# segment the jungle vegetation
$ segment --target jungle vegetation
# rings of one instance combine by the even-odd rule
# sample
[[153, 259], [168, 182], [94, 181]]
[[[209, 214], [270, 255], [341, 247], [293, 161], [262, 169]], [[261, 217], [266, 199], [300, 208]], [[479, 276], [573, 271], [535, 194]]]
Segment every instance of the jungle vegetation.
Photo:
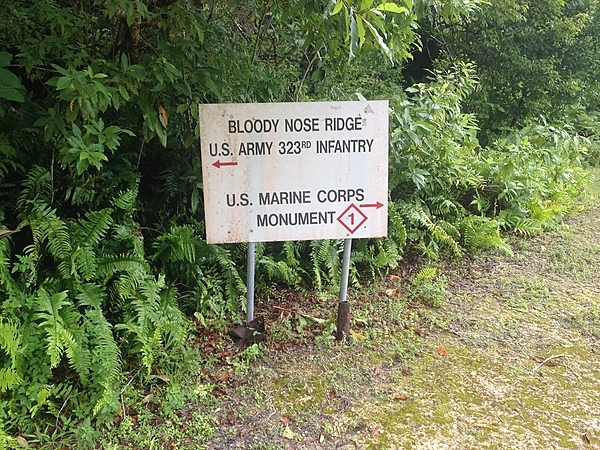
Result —
[[[174, 364], [168, 356], [187, 340], [190, 317], [207, 329], [220, 330], [243, 317], [246, 245], [208, 245], [205, 241], [197, 104], [211, 102], [279, 102], [375, 99], [390, 100], [389, 237], [357, 241], [352, 252], [352, 282], [393, 269], [408, 251], [435, 258], [494, 248], [509, 251], [503, 232], [533, 234], [553, 226], [570, 208], [585, 179], [585, 167], [600, 160], [600, 3], [595, 0], [396, 0], [33, 0], [21, 2], [2, 1], [0, 6], [0, 445], [6, 437], [41, 430], [67, 429], [82, 421], [95, 426], [110, 423], [120, 408], [122, 390], [134, 372], [141, 383], [150, 382], [161, 364]], [[301, 289], [328, 289], [339, 284], [341, 241], [267, 243], [257, 246], [257, 290], [283, 286]]]

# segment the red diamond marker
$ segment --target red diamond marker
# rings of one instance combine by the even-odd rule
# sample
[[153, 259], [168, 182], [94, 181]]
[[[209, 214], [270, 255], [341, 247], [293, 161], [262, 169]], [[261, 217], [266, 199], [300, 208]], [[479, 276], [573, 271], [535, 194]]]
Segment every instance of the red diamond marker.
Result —
[[352, 234], [369, 218], [354, 204], [352, 204], [337, 217], [337, 220]]

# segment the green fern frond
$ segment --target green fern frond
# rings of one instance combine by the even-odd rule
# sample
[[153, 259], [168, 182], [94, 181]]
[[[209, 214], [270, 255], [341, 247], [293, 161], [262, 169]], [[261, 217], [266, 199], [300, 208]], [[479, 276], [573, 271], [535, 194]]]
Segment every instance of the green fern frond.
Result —
[[24, 220], [30, 213], [33, 207], [39, 203], [49, 203], [52, 197], [52, 180], [51, 175], [48, 169], [43, 167], [35, 166], [27, 173], [27, 177], [22, 184], [22, 190], [17, 200], [17, 204], [20, 214], [21, 220]]
[[[17, 285], [12, 276], [10, 268], [10, 243], [8, 239], [0, 239], [0, 292], [2, 290], [8, 294], [15, 293], [17, 289]], [[0, 294], [0, 304], [4, 297]]]
[[428, 266], [423, 268], [414, 276], [413, 280], [413, 284], [417, 284], [422, 283], [422, 282], [431, 280], [436, 277], [437, 273], [437, 269], [436, 268], [431, 266]]
[[132, 229], [131, 225], [121, 224], [115, 224], [111, 230], [111, 238], [113, 245], [118, 244], [120, 249], [124, 247], [130, 249], [131, 253], [144, 257], [145, 253], [144, 248], [144, 242], [142, 237], [138, 230]]
[[40, 288], [37, 295], [38, 305], [36, 319], [40, 321], [40, 327], [45, 330], [47, 352], [50, 359], [51, 368], [57, 367], [65, 353], [70, 365], [74, 368], [84, 383], [88, 377], [90, 366], [90, 360], [89, 351], [81, 345], [83, 338], [83, 330], [80, 324], [81, 315], [69, 300], [66, 291], [58, 292], [51, 296], [44, 288]]
[[241, 296], [245, 295], [246, 291], [246, 286], [244, 281], [240, 275], [235, 262], [231, 257], [229, 252], [225, 249], [219, 246], [214, 246], [214, 256], [217, 264], [223, 272], [225, 279], [225, 286], [226, 296], [228, 300], [235, 301], [239, 300]]
[[404, 246], [406, 242], [407, 236], [407, 230], [404, 221], [397, 205], [395, 202], [389, 202], [388, 207], [388, 222], [389, 220], [388, 235], [389, 239], [393, 240], [400, 248]]
[[22, 379], [17, 373], [15, 368], [11, 367], [7, 368], [0, 368], [0, 393], [6, 392], [22, 383]]
[[71, 261], [72, 251], [70, 230], [66, 223], [56, 216], [56, 210], [52, 209], [46, 205], [37, 205], [32, 216], [28, 222], [33, 236], [33, 244], [25, 249], [35, 260], [39, 259], [45, 250], [54, 258], [57, 264], [57, 270], [64, 280], [68, 280], [74, 272]]
[[106, 295], [104, 289], [100, 286], [95, 284], [89, 283], [85, 283], [80, 286], [80, 292], [77, 297], [79, 301], [79, 306], [90, 306], [94, 308], [99, 308], [101, 305]]
[[75, 276], [78, 277], [85, 282], [91, 281], [97, 277], [98, 269], [98, 265], [97, 252], [92, 248], [87, 246], [85, 247], [78, 247], [73, 253], [71, 259], [71, 269]]
[[[86, 330], [89, 335], [92, 342], [92, 353], [95, 360], [99, 361], [103, 370], [97, 374], [102, 379], [109, 382], [114, 386], [121, 382], [121, 361], [119, 349], [113, 335], [112, 326], [107, 320], [102, 312], [101, 305], [104, 301], [105, 293], [102, 287], [89, 283], [83, 285], [78, 298], [80, 306], [88, 306], [85, 313], [84, 322], [86, 326]], [[98, 384], [104, 384], [104, 380], [102, 382]]]
[[285, 261], [276, 261], [270, 256], [263, 256], [259, 261], [259, 265], [265, 268], [269, 279], [276, 282], [281, 282], [292, 286], [296, 286], [300, 284], [301, 278], [295, 270]]
[[[458, 256], [462, 253], [456, 238], [449, 233], [455, 234], [458, 238], [460, 232], [451, 224], [443, 220], [433, 221], [430, 214], [421, 203], [404, 203], [400, 206], [400, 210], [404, 216], [416, 226], [424, 227], [427, 231], [432, 244], [437, 248], [437, 243], [441, 243], [452, 250], [454, 254]], [[437, 249], [431, 252], [431, 248], [421, 242], [418, 247], [431, 256], [435, 256]]]
[[543, 230], [543, 225], [538, 221], [531, 218], [521, 218], [514, 221], [512, 225], [515, 232], [521, 234], [528, 236], [541, 233]]
[[285, 256], [285, 261], [288, 266], [293, 267], [298, 267], [300, 264], [300, 252], [296, 241], [287, 241], [283, 243], [283, 252]]
[[462, 238], [462, 246], [469, 250], [486, 249], [498, 249], [510, 254], [512, 251], [510, 247], [502, 238], [500, 234], [499, 225], [498, 221], [487, 217], [470, 215], [459, 221], [457, 225], [460, 230]]
[[98, 414], [101, 409], [110, 404], [109, 400], [113, 398], [114, 389], [122, 385], [122, 372], [121, 355], [117, 344], [114, 338], [111, 325], [106, 319], [100, 308], [96, 306], [87, 310], [85, 314], [85, 319], [89, 333], [93, 333], [93, 341], [92, 356], [94, 360], [98, 362], [101, 369], [95, 372], [94, 376], [99, 378], [98, 384], [102, 387], [102, 392], [101, 396], [94, 406], [94, 414]]
[[62, 318], [58, 311], [64, 306], [68, 304], [66, 291], [60, 292], [50, 296], [45, 289], [38, 290], [38, 311], [37, 318], [41, 320], [40, 326], [45, 329], [47, 336], [46, 340], [48, 355], [50, 356], [51, 366], [53, 369], [58, 365], [64, 351], [64, 343], [62, 338], [61, 331], [64, 327]]
[[343, 240], [322, 240], [311, 242], [311, 254], [310, 254], [313, 270], [313, 275], [315, 279], [317, 287], [321, 288], [326, 283], [333, 285], [339, 284], [341, 272], [341, 263], [340, 254], [343, 249]]
[[160, 295], [159, 324], [165, 335], [164, 340], [167, 347], [178, 345], [183, 343], [187, 336], [187, 321], [179, 306], [177, 301], [178, 293], [176, 288], [171, 287], [162, 290]]
[[0, 368], [0, 392], [4, 392], [15, 387], [23, 381], [17, 370], [17, 360], [20, 342], [21, 342], [20, 336], [17, 327], [10, 321], [6, 321], [0, 318], [0, 350], [6, 353], [10, 362], [9, 367], [4, 367]]
[[110, 208], [106, 208], [101, 210], [86, 213], [86, 218], [79, 221], [79, 223], [83, 230], [83, 238], [81, 242], [81, 245], [97, 246], [105, 236], [113, 223], [112, 214], [114, 209]]
[[153, 259], [171, 262], [183, 262], [195, 264], [197, 260], [197, 252], [198, 238], [195, 234], [194, 229], [190, 226], [173, 226], [168, 233], [163, 234], [157, 238], [153, 245], [155, 252]]
[[107, 278], [113, 276], [115, 273], [120, 272], [140, 274], [145, 274], [150, 272], [147, 261], [142, 257], [131, 254], [122, 254], [120, 255], [106, 255], [98, 262], [98, 270], [100, 275]]
[[124, 211], [129, 212], [133, 212], [138, 195], [138, 190], [137, 185], [135, 188], [126, 190], [127, 191], [122, 192], [115, 198], [113, 202], [114, 206]]

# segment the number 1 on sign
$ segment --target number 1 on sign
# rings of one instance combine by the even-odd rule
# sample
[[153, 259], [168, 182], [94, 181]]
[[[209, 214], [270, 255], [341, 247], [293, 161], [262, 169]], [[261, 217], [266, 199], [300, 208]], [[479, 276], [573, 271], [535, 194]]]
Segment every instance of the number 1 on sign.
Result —
[[352, 213], [347, 216], [350, 218], [350, 222], [353, 227], [354, 224], [354, 213]]

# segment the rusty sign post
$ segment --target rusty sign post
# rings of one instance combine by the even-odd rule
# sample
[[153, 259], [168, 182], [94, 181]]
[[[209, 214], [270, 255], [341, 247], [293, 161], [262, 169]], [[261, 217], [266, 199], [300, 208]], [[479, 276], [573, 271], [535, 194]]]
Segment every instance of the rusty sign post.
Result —
[[[345, 239], [349, 265], [350, 239], [379, 237], [387, 235], [388, 159], [388, 101], [356, 101], [351, 102], [278, 103], [262, 104], [219, 104], [199, 105], [199, 116], [207, 239], [207, 243], [228, 243], [328, 239]], [[253, 319], [253, 302], [253, 292], [248, 292], [248, 322]], [[248, 271], [254, 263], [254, 256], [248, 247]], [[253, 282], [248, 274], [249, 291]], [[343, 302], [348, 302], [344, 291]]]

